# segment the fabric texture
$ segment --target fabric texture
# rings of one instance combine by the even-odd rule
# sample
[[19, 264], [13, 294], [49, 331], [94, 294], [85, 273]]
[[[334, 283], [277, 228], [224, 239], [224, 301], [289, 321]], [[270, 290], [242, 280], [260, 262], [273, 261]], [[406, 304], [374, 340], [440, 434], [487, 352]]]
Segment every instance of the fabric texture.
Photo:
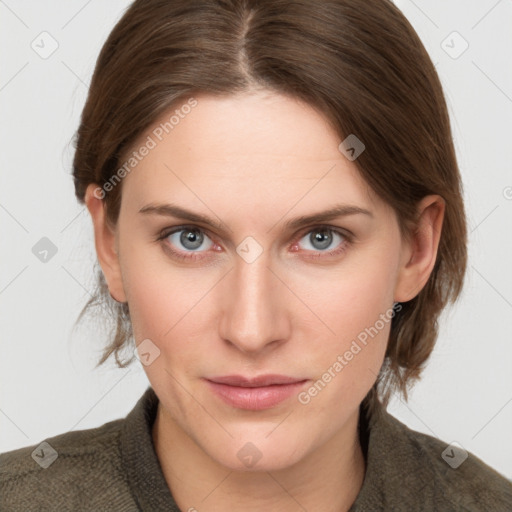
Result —
[[[153, 511], [182, 512], [177, 506], [166, 483], [153, 444], [151, 432], [158, 405], [158, 397], [149, 386], [127, 417], [109, 422], [97, 428], [70, 432], [46, 439], [46, 444], [21, 448], [0, 455], [0, 511]], [[448, 444], [439, 439], [411, 430], [380, 406], [369, 419], [361, 407], [360, 428], [361, 441], [366, 460], [366, 471], [363, 485], [349, 512], [406, 511], [431, 511], [512, 512], [512, 483], [471, 453], [455, 470], [445, 461], [459, 456], [449, 449], [446, 460], [441, 456]]]

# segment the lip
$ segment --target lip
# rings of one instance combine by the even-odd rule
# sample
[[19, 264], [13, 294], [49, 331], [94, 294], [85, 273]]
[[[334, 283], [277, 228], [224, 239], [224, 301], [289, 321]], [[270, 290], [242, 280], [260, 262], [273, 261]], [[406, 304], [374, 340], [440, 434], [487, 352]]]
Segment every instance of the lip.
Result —
[[232, 407], [249, 410], [262, 410], [274, 407], [298, 392], [304, 385], [308, 379], [304, 379], [272, 374], [268, 374], [250, 378], [238, 375], [215, 377], [205, 379], [211, 390], [226, 403]]

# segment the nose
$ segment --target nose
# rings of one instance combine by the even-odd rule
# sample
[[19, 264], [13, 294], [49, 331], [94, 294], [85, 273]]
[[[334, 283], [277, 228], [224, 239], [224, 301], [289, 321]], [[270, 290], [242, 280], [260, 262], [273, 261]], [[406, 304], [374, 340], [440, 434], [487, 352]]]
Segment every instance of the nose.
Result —
[[222, 293], [222, 317], [220, 323], [220, 335], [224, 340], [245, 353], [256, 353], [272, 349], [282, 344], [290, 337], [290, 319], [287, 308], [291, 298], [286, 296], [287, 289], [276, 276], [271, 268], [268, 251], [264, 251], [256, 260], [249, 263], [242, 258], [237, 256], [232, 270], [224, 281]]

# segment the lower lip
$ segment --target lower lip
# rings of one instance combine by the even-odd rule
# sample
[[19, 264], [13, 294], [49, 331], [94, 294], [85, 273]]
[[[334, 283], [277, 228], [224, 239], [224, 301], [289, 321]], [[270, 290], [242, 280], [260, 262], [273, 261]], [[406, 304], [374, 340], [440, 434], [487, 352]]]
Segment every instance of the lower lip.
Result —
[[304, 385], [306, 381], [302, 381], [295, 383], [279, 385], [273, 385], [261, 387], [241, 387], [222, 384], [206, 380], [213, 392], [225, 402], [230, 405], [237, 408], [251, 410], [262, 410], [272, 408], [297, 393]]

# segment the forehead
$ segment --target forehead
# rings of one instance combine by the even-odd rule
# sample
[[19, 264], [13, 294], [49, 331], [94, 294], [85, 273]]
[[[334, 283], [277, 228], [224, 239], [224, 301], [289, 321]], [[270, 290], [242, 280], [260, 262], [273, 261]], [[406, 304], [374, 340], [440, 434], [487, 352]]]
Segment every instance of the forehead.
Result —
[[320, 159], [339, 158], [339, 153], [334, 150], [339, 143], [337, 135], [331, 130], [323, 116], [310, 106], [292, 98], [268, 92], [241, 94], [227, 97], [197, 96], [197, 104], [178, 126], [180, 139], [186, 139], [196, 145], [196, 156], [210, 156], [217, 153], [223, 158], [259, 155], [280, 158]]
[[[215, 196], [225, 200], [228, 192], [232, 202], [243, 202], [247, 204], [264, 200], [267, 205], [293, 201], [306, 194], [303, 204], [327, 201], [332, 198], [356, 200], [367, 205], [374, 204], [375, 198], [360, 175], [354, 162], [349, 161], [338, 149], [341, 140], [323, 115], [310, 106], [292, 98], [268, 92], [258, 92], [222, 97], [195, 94], [193, 103], [187, 98], [176, 104], [157, 120], [139, 139], [125, 156], [127, 161], [134, 150], [140, 154], [127, 175], [123, 187], [123, 200], [135, 201], [140, 207], [150, 201], [172, 199], [184, 193], [191, 198]], [[151, 149], [142, 151], [145, 145]]]

